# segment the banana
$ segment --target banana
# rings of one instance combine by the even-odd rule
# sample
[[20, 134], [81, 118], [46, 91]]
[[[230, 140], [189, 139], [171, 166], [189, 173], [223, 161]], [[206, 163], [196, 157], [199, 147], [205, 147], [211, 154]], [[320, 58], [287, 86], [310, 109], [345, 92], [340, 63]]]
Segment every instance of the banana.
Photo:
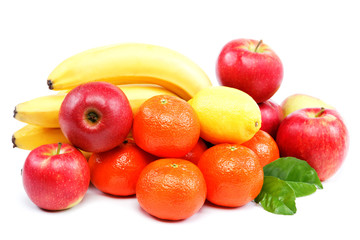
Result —
[[[71, 144], [70, 143], [63, 134], [60, 128], [45, 128], [32, 125], [28, 124], [14, 133], [12, 137], [13, 147], [15, 147], [26, 150], [32, 150], [42, 145], [47, 144], [58, 143], [58, 142]], [[91, 155], [91, 153], [80, 150], [83, 155], [88, 159]]]
[[44, 127], [49, 128], [58, 128], [59, 126], [58, 115], [61, 104], [64, 99], [66, 95], [59, 94], [57, 95], [52, 95], [39, 97], [26, 102], [21, 103], [16, 106], [14, 112], [14, 118], [22, 122]]
[[[16, 106], [14, 112], [14, 118], [20, 121], [30, 124], [47, 128], [58, 128], [60, 127], [58, 119], [59, 110], [62, 102], [64, 99], [68, 91], [60, 91], [58, 94], [46, 96], [39, 97], [26, 102], [21, 103]], [[118, 87], [124, 92], [128, 99], [134, 115], [142, 103], [151, 97], [157, 95], [168, 95], [177, 96], [177, 95], [160, 86], [152, 85], [123, 85]]]
[[139, 83], [147, 83], [160, 85], [170, 90], [185, 100], [189, 100], [196, 93], [203, 88], [211, 86], [211, 82], [205, 72], [195, 63], [183, 55], [170, 49], [154, 45], [135, 43], [125, 43], [97, 48], [88, 50], [70, 57], [58, 65], [51, 73], [48, 78], [47, 83], [50, 89], [57, 90], [71, 89], [80, 84], [93, 81], [106, 81], [117, 85]]
[[137, 114], [136, 113], [142, 104], [143, 103], [148, 99], [154, 96], [159, 95], [169, 95], [179, 97], [179, 96], [163, 87], [156, 85], [140, 85], [134, 84], [136, 85], [122, 85], [118, 86], [124, 93], [127, 97], [129, 101], [133, 114]]
[[14, 133], [12, 137], [13, 147], [16, 147], [27, 150], [32, 150], [37, 147], [46, 144], [61, 142], [62, 143], [70, 143], [63, 134], [60, 128], [45, 128], [32, 125], [28, 124]]

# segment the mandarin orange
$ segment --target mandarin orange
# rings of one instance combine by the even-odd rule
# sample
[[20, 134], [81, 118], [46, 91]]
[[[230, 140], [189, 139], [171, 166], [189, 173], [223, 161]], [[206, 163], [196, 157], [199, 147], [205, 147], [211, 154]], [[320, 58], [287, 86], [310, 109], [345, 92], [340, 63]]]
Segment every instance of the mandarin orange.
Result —
[[194, 148], [183, 157], [183, 159], [193, 162], [195, 164], [197, 164], [200, 159], [201, 156], [208, 148], [205, 142], [200, 137], [197, 143]]
[[253, 151], [239, 144], [229, 144], [225, 143], [213, 146], [203, 153], [198, 164], [198, 166], [203, 174], [207, 185], [207, 200], [217, 205], [227, 207], [237, 207], [242, 206], [253, 200], [260, 193], [263, 183], [263, 170], [258, 157]]
[[145, 211], [151, 215], [161, 219], [172, 220], [180, 220], [188, 218], [195, 214], [204, 204], [206, 197], [206, 184], [203, 176], [199, 168], [191, 162], [183, 159], [167, 158], [169, 159], [160, 159], [152, 162], [144, 168], [139, 177], [136, 187], [136, 193], [137, 199], [140, 205]]
[[127, 196], [135, 194], [136, 183], [141, 171], [147, 164], [156, 159], [156, 157], [148, 153], [137, 147], [135, 143], [129, 140], [119, 146], [106, 152], [92, 154], [88, 162], [90, 169], [90, 176], [92, 184], [101, 191], [105, 193], [117, 196]]
[[279, 149], [277, 145], [275, 140], [271, 137], [271, 135], [266, 132], [262, 130], [259, 130], [250, 140], [242, 144], [244, 146], [249, 148], [257, 154], [259, 158], [260, 162], [263, 167], [267, 164], [276, 160], [280, 157], [279, 153]]
[[160, 157], [182, 157], [194, 148], [199, 138], [200, 132], [200, 124], [196, 113], [189, 103], [178, 97], [166, 95], [158, 95], [149, 99], [142, 104], [134, 117], [133, 128], [133, 136], [137, 145], [147, 152]]

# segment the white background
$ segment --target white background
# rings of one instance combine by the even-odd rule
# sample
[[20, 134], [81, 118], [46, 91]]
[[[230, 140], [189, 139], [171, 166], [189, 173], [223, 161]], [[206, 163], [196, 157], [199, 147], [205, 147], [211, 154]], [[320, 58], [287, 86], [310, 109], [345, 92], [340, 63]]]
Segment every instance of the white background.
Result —
[[[359, 146], [358, 105], [360, 53], [359, 46], [359, 30], [360, 16], [356, 1], [261, 1], [133, 1], [14, 1], [1, 1], [0, 8], [0, 19], [1, 29], [0, 48], [1, 108], [3, 116], [1, 120], [1, 147], [0, 182], [1, 186], [0, 239], [141, 239], [312, 239], [345, 238], [359, 239], [358, 218], [360, 213], [358, 205], [359, 195]], [[281, 57], [284, 67], [283, 84], [272, 99], [279, 103], [288, 96], [295, 93], [303, 93], [315, 96], [336, 107], [346, 121], [350, 134], [350, 149], [347, 157], [339, 172], [323, 184], [325, 188], [309, 196], [296, 199], [298, 212], [292, 216], [282, 216], [269, 213], [253, 202], [241, 208], [226, 209], [206, 204], [194, 217], [178, 222], [159, 221], [141, 210], [135, 197], [119, 198], [107, 196], [92, 188], [88, 192], [80, 204], [69, 210], [57, 212], [47, 212], [39, 209], [29, 200], [22, 186], [20, 171], [28, 152], [12, 148], [11, 135], [24, 125], [11, 117], [16, 104], [50, 93], [46, 84], [47, 76], [57, 64], [74, 54], [90, 48], [116, 43], [129, 42], [139, 42], [155, 44], [171, 48], [187, 56], [203, 68], [216, 85], [215, 61], [223, 45], [236, 38], [262, 39]]]

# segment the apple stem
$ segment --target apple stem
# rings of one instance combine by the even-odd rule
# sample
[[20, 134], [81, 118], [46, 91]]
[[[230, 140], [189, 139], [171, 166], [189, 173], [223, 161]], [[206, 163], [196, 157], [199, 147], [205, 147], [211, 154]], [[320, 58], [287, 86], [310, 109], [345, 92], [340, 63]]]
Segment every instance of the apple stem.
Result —
[[60, 141], [58, 144], [58, 146], [57, 150], [56, 155], [60, 154], [60, 152], [62, 144]]
[[325, 110], [325, 108], [323, 107], [321, 107], [319, 112], [314, 116], [316, 117], [320, 117]]
[[260, 40], [255, 48], [254, 52], [258, 52], [257, 51], [259, 47], [263, 42], [264, 41]]

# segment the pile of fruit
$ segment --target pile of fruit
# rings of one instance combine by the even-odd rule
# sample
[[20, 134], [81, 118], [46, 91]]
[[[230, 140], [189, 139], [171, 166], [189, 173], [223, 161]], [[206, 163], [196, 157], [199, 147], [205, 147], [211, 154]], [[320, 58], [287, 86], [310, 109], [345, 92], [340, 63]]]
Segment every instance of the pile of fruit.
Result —
[[92, 49], [70, 57], [56, 67], [49, 76], [47, 84], [56, 94], [41, 97], [16, 105], [13, 117], [28, 124], [16, 132], [12, 139], [14, 147], [31, 150], [23, 166], [22, 175], [24, 188], [31, 201], [42, 209], [53, 210], [69, 209], [79, 203], [87, 192], [90, 182], [100, 191], [114, 196], [125, 196], [136, 195], [139, 205], [151, 215], [161, 219], [178, 220], [189, 218], [203, 206], [206, 200], [219, 206], [228, 207], [240, 207], [252, 201], [258, 203], [266, 210], [273, 213], [290, 215], [296, 213], [295, 199], [312, 193], [322, 186], [321, 182], [332, 176], [340, 167], [346, 155], [349, 140], [347, 130], [337, 111], [317, 98], [301, 94], [290, 95], [280, 106], [270, 99], [279, 88], [283, 78], [283, 65], [274, 51], [261, 41], [238, 39], [226, 44], [219, 55], [216, 66], [216, 71], [220, 86], [213, 86], [205, 73], [193, 62], [179, 53], [166, 48], [145, 44], [121, 44]]

